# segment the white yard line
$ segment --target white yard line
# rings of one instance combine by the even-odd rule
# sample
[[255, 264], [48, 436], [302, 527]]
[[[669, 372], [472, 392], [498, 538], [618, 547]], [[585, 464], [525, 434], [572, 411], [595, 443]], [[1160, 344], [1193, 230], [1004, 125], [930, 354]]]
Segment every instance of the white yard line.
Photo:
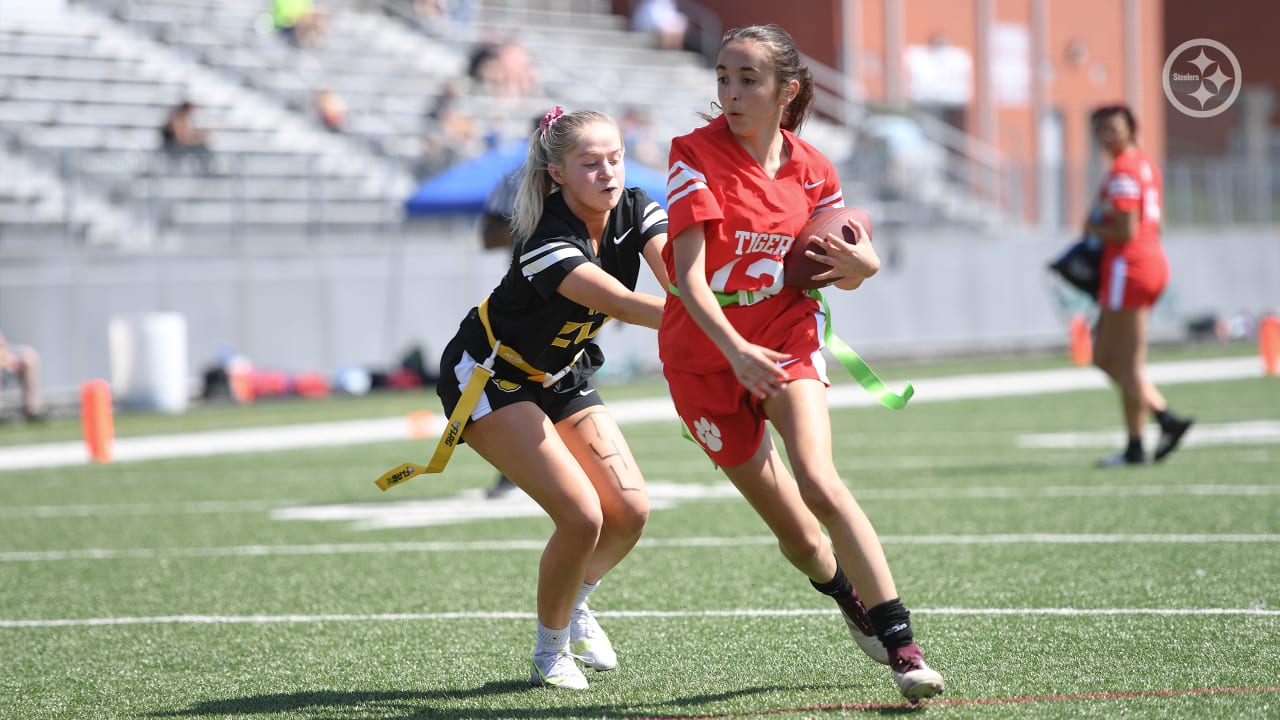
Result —
[[[1280, 421], [1268, 420], [1258, 420], [1216, 424], [1197, 424], [1183, 442], [1183, 446], [1197, 446], [1239, 444], [1280, 444]], [[1111, 431], [1032, 433], [1020, 435], [1017, 441], [1018, 447], [1033, 449], [1070, 449], [1123, 447], [1123, 430]], [[1159, 430], [1152, 425], [1145, 440], [1148, 447], [1154, 446]]]
[[47, 518], [172, 515], [205, 514], [247, 514], [266, 513], [280, 506], [296, 504], [302, 501], [290, 500], [267, 501], [263, 500], [243, 501], [196, 501], [190, 502], [46, 505], [0, 507], [0, 518]]
[[[546, 539], [500, 541], [437, 541], [366, 543], [331, 543], [296, 545], [261, 545], [143, 548], [92, 548], [61, 550], [15, 551], [0, 552], [0, 563], [177, 558], [296, 556], [323, 556], [361, 554], [521, 551], [541, 552], [546, 544]], [[1155, 534], [1151, 533], [1077, 534], [1030, 533], [1026, 534], [888, 535], [880, 536], [884, 545], [1014, 545], [1110, 544], [1280, 544], [1280, 534], [1252, 533], [1230, 534]], [[640, 540], [639, 548], [731, 547], [771, 545], [777, 542], [773, 536], [741, 536], [737, 537], [696, 537]]]
[[[357, 614], [271, 615], [190, 615], [12, 620], [0, 619], [0, 628], [44, 628], [179, 624], [283, 624], [351, 622], [404, 622], [482, 620], [529, 620], [537, 617], [533, 612], [473, 612], [462, 612]], [[1279, 617], [1280, 611], [1260, 608], [927, 608], [912, 608], [912, 615], [983, 616], [1198, 616], [1213, 617], [1226, 616]], [[828, 616], [837, 614], [837, 609], [731, 609], [727, 610], [679, 611], [622, 610], [594, 612], [598, 617], [659, 619]]]
[[[298, 499], [263, 500], [9, 506], [0, 508], [0, 519], [45, 519], [270, 513], [275, 520], [299, 520], [359, 521], [385, 517], [393, 509], [400, 515], [421, 517], [447, 515], [457, 518], [482, 518], [542, 515], [541, 510], [503, 514], [495, 512], [483, 515], [476, 512], [477, 506], [492, 509], [523, 506], [523, 496], [517, 495], [499, 500], [484, 499], [482, 489], [468, 488], [450, 497], [430, 499], [407, 499], [392, 503], [339, 503], [307, 504]], [[860, 501], [915, 501], [923, 495], [938, 500], [1030, 500], [1047, 498], [1210, 497], [1270, 497], [1280, 495], [1280, 485], [1147, 485], [1130, 485], [929, 487], [925, 488], [863, 488], [856, 491]], [[677, 501], [729, 499], [738, 500], [741, 495], [727, 480], [706, 484], [653, 481], [649, 483], [651, 503], [666, 507]]]
[[[195, 457], [238, 452], [273, 451], [412, 439], [411, 423], [404, 417], [386, 418], [121, 438], [113, 443], [113, 461], [124, 462], [164, 458]], [[1094, 368], [1062, 369], [931, 378], [913, 382], [916, 392], [913, 403], [1101, 389], [1108, 387], [1105, 377]], [[1253, 356], [1196, 361], [1158, 363], [1148, 366], [1149, 377], [1158, 385], [1205, 382], [1263, 376], [1262, 362]], [[0, 448], [0, 471], [46, 468], [86, 464], [89, 456], [82, 442], [62, 442]], [[608, 405], [621, 424], [676, 419], [669, 398], [618, 400]], [[873, 406], [874, 401], [858, 386], [844, 385], [830, 389], [829, 402], [832, 407]], [[445, 420], [436, 416], [430, 430], [437, 435]], [[902, 381], [888, 381], [889, 387], [901, 387]]]

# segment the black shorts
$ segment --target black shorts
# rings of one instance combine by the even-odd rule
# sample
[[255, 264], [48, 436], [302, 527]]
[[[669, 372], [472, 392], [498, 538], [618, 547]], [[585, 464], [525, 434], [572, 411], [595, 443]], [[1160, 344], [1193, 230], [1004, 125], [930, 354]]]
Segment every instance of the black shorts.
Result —
[[[470, 420], [477, 420], [495, 410], [519, 402], [531, 402], [540, 408], [552, 422], [556, 423], [586, 408], [604, 404], [589, 374], [570, 373], [570, 378], [577, 377], [575, 382], [560, 382], [551, 388], [544, 388], [541, 383], [527, 380], [502, 379], [496, 376], [490, 379], [470, 416]], [[463, 343], [456, 338], [446, 347], [441, 360], [441, 376], [436, 388], [446, 416], [451, 416], [461, 397], [462, 392], [477, 366], [481, 363], [463, 348]], [[499, 359], [494, 362], [501, 364], [505, 361]]]

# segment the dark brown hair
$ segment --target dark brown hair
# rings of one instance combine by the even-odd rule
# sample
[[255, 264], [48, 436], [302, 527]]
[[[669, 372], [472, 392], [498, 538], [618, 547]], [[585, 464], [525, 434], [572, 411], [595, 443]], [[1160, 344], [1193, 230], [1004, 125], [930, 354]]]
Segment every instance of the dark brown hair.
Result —
[[720, 48], [735, 40], [752, 40], [766, 48], [776, 81], [781, 88], [793, 79], [799, 82], [799, 91], [784, 111], [781, 122], [781, 128], [798, 133], [808, 115], [814, 100], [814, 86], [812, 74], [807, 66], [801, 61], [799, 52], [791, 36], [782, 28], [775, 24], [749, 26], [730, 30], [724, 35]]
[[1136, 137], [1137, 131], [1136, 121], [1131, 109], [1127, 104], [1119, 103], [1097, 107], [1091, 112], [1091, 127], [1096, 130], [1098, 123], [1115, 115], [1121, 115], [1125, 120], [1131, 136]]

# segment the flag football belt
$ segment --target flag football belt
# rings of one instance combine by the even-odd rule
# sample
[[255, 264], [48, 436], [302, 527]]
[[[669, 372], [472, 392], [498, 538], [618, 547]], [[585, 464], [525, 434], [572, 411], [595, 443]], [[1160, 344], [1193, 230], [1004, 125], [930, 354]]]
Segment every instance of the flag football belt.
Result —
[[[712, 290], [712, 292], [721, 308], [733, 305], [748, 306], [756, 304], [775, 296], [775, 294], [766, 294], [760, 291], [742, 290], [732, 293]], [[668, 290], [673, 296], [679, 297], [680, 293], [677, 287], [669, 283]]]
[[487, 309], [488, 297], [478, 305], [478, 314], [487, 336], [490, 345], [497, 352], [499, 357], [526, 374], [528, 380], [541, 383], [544, 388], [549, 388], [571, 371], [581, 357], [583, 350], [579, 351], [568, 365], [554, 373], [549, 373], [536, 369], [530, 364], [513, 348], [501, 345], [493, 332]]
[[385, 491], [418, 475], [440, 473], [446, 466], [479, 399], [483, 395], [484, 387], [494, 373], [492, 368], [500, 349], [500, 343], [495, 345], [491, 353], [484, 363], [475, 367], [442, 433], [435, 450], [427, 466], [423, 466], [412, 462], [405, 463], [383, 474], [375, 483], [381, 490]]
[[[826, 346], [845, 369], [850, 373], [863, 389], [885, 407], [892, 409], [902, 409], [914, 394], [914, 387], [908, 381], [901, 394], [892, 392], [855, 350], [839, 338], [834, 332], [831, 312], [827, 301], [819, 289], [810, 289], [807, 294], [820, 302], [826, 319], [823, 341]], [[732, 293], [712, 290], [721, 308], [733, 305], [751, 305], [773, 296], [745, 290]], [[679, 289], [670, 283], [667, 291], [679, 298]], [[744, 296], [747, 302], [740, 302]]]
[[381, 489], [385, 491], [418, 475], [440, 473], [446, 466], [474, 409], [483, 393], [485, 385], [494, 375], [493, 366], [496, 358], [501, 358], [526, 374], [530, 381], [540, 382], [544, 388], [551, 386], [571, 371], [582, 354], [580, 350], [569, 365], [555, 373], [546, 373], [531, 366], [515, 349], [503, 345], [494, 335], [488, 315], [487, 298], [478, 306], [478, 314], [492, 350], [485, 362], [476, 366], [451, 414], [430, 461], [426, 466], [413, 463], [405, 463], [383, 474], [375, 483]]
[[914, 387], [907, 381], [901, 394], [892, 392], [856, 351], [837, 336], [833, 328], [831, 312], [827, 301], [819, 289], [810, 289], [808, 294], [820, 302], [827, 321], [824, 330], [824, 343], [844, 368], [845, 367], [864, 390], [885, 407], [896, 410], [904, 408], [914, 393]]

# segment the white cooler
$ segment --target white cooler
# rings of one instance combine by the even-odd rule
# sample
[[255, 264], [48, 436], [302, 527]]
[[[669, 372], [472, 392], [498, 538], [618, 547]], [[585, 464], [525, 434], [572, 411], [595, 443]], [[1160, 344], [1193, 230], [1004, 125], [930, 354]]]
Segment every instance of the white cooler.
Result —
[[109, 345], [112, 393], [115, 403], [122, 407], [152, 410], [170, 414], [181, 414], [187, 410], [189, 399], [187, 370], [188, 364], [188, 337], [185, 317], [177, 312], [133, 314], [113, 317], [109, 324]]

